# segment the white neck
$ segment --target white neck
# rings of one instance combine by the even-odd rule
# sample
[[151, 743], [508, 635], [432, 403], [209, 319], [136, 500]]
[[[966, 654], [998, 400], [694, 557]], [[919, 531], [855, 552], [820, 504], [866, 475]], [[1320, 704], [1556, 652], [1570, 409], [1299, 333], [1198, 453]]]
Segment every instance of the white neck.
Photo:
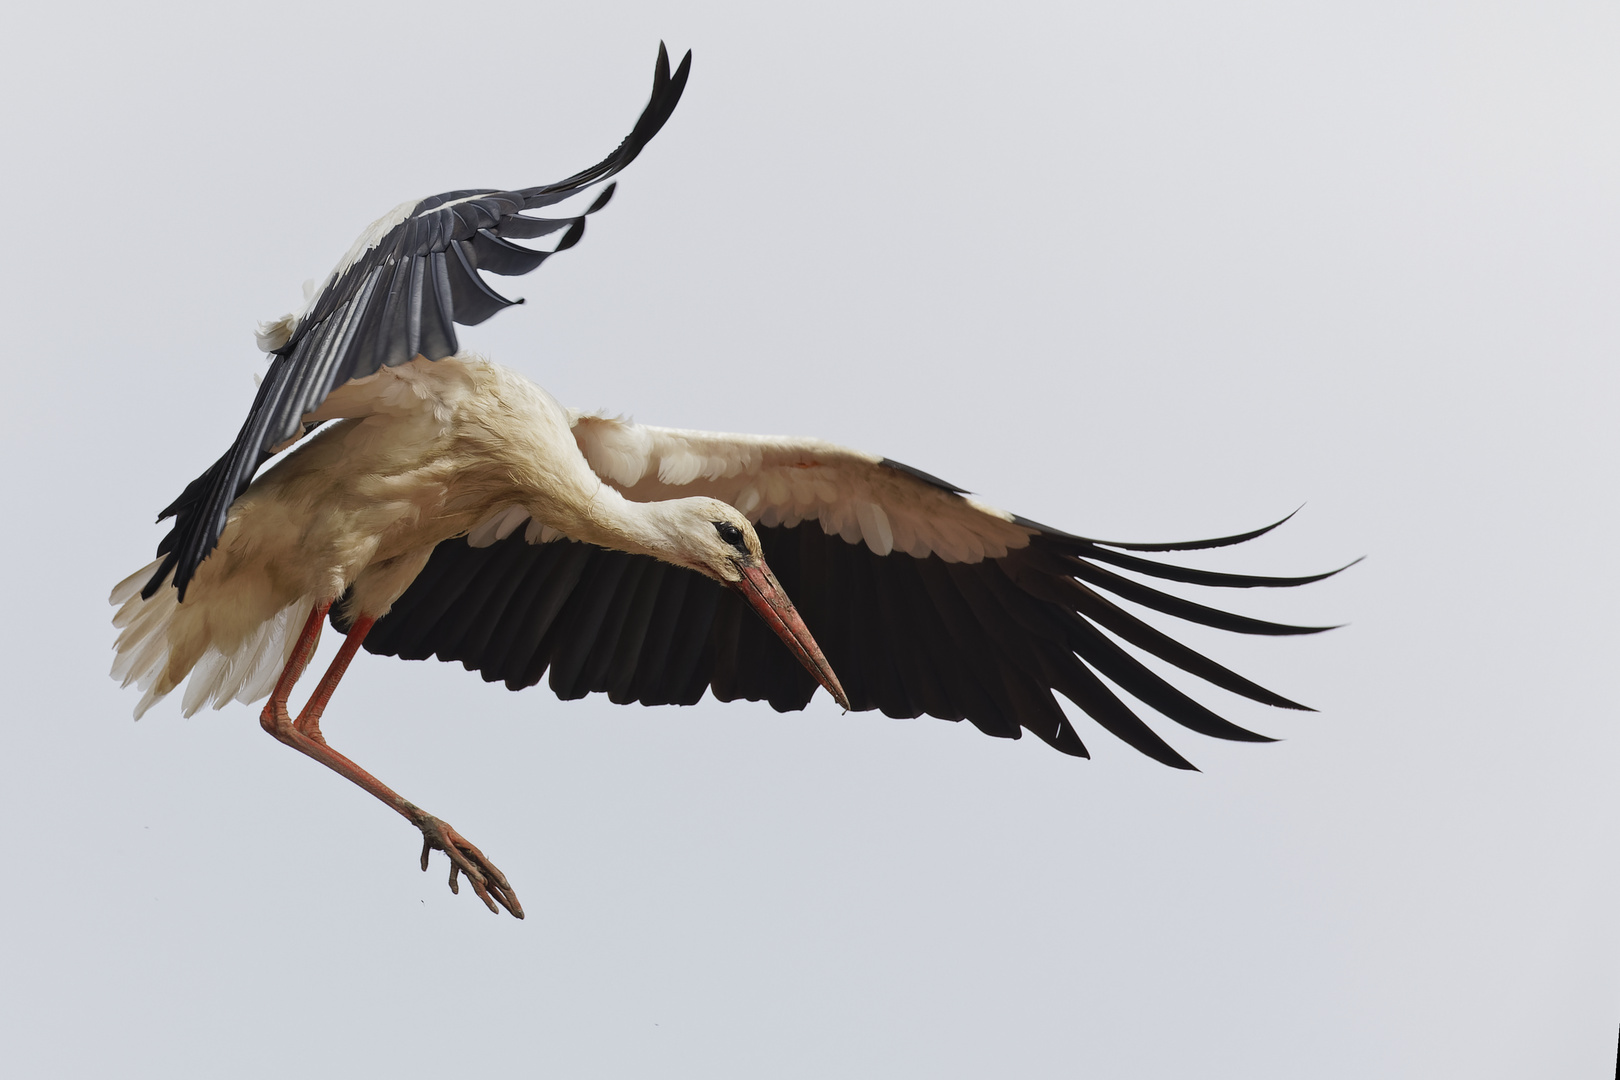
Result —
[[613, 550], [646, 555], [681, 566], [697, 568], [690, 556], [681, 523], [685, 518], [680, 511], [692, 500], [682, 499], [663, 502], [633, 502], [605, 483], [600, 484], [591, 497], [572, 508], [576, 520], [563, 525], [562, 531], [573, 538]]
[[[465, 425], [464, 434], [479, 441], [477, 456], [489, 465], [489, 482], [473, 494], [487, 505], [498, 505], [516, 496], [533, 517], [569, 537], [609, 549], [647, 555], [694, 569], [702, 565], [691, 531], [705, 516], [693, 512], [692, 502], [708, 505], [714, 500], [691, 498], [649, 503], [630, 501], [601, 479], [582, 456], [572, 433], [569, 413], [546, 392], [518, 374], [475, 359], [442, 360], [417, 373], [419, 378], [435, 379], [438, 395], [470, 403], [477, 422]], [[468, 387], [449, 386], [453, 375]]]

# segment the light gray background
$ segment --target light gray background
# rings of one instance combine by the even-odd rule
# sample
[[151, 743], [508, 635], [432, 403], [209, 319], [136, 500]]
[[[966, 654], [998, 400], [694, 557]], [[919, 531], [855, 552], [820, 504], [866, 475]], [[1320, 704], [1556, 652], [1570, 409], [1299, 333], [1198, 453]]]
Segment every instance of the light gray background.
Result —
[[[1608, 1076], [1620, 1017], [1613, 536], [1620, 17], [1612, 3], [816, 5], [61, 4], [3, 16], [5, 430], [6, 731], [0, 769], [9, 879], [0, 894], [0, 1039], [15, 1076], [1270, 1077]], [[817, 434], [914, 463], [1033, 518], [1110, 539], [1175, 539], [1241, 530], [1309, 505], [1275, 537], [1203, 562], [1242, 571], [1310, 572], [1369, 556], [1342, 578], [1292, 594], [1224, 594], [1253, 615], [1351, 625], [1311, 640], [1185, 639], [1323, 712], [1296, 716], [1205, 696], [1284, 743], [1236, 747], [1169, 729], [1202, 775], [1158, 767], [1083, 721], [1090, 763], [940, 722], [737, 704], [649, 710], [505, 692], [452, 665], [361, 658], [328, 714], [333, 743], [454, 824], [506, 869], [530, 913], [520, 925], [415, 870], [415, 834], [358, 790], [270, 741], [244, 706], [183, 721], [173, 700], [133, 725], [134, 696], [109, 682], [108, 587], [151, 557], [154, 512], [230, 442], [252, 393], [254, 323], [291, 309], [369, 221], [399, 201], [455, 187], [544, 183], [599, 159], [642, 107], [658, 39], [697, 53], [686, 99], [579, 247], [509, 289], [530, 299], [464, 338], [574, 403], [683, 427]]]

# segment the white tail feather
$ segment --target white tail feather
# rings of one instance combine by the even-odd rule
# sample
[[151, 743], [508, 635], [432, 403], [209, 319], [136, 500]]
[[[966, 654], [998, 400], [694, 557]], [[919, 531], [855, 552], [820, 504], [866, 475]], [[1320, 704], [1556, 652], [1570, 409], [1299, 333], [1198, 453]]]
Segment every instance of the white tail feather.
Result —
[[222, 654], [210, 651], [202, 658], [189, 674], [185, 695], [182, 700], [182, 714], [189, 718], [207, 701], [216, 694], [221, 684], [229, 675], [229, 660]]
[[144, 692], [135, 710], [136, 718], [190, 677], [182, 702], [183, 715], [191, 716], [207, 703], [217, 710], [233, 699], [247, 704], [268, 696], [291, 653], [303, 620], [314, 601], [303, 597], [246, 629], [238, 642], [223, 649], [205, 634], [211, 615], [200, 603], [179, 604], [175, 590], [166, 585], [148, 600], [139, 595], [140, 588], [158, 569], [155, 562], [118, 584], [111, 593], [111, 602], [121, 605], [112, 622], [120, 628], [111, 675], [125, 686], [136, 685]]
[[[245, 704], [265, 698], [271, 693], [281, 672], [290, 658], [296, 644], [302, 608], [309, 606], [309, 602], [301, 601], [282, 609], [267, 626], [269, 647], [261, 649], [244, 679], [235, 699]], [[223, 707], [224, 700], [215, 705], [216, 709]]]
[[161, 560], [157, 560], [131, 575], [117, 584], [110, 594], [109, 603], [115, 606], [120, 606], [136, 596], [145, 583], [154, 574]]

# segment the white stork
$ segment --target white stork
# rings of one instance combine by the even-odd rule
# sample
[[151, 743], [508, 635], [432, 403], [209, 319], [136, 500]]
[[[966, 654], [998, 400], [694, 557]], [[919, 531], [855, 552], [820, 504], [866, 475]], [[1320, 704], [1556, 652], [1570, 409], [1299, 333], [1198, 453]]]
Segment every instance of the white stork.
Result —
[[[987, 734], [1016, 739], [1024, 728], [1067, 754], [1089, 756], [1053, 691], [1134, 747], [1169, 766], [1192, 768], [1104, 683], [1105, 678], [1176, 723], [1219, 739], [1270, 741], [1223, 719], [1163, 680], [1115, 639], [1229, 691], [1279, 708], [1305, 708], [1203, 657], [1117, 606], [1105, 592], [1188, 621], [1248, 634], [1300, 634], [1324, 630], [1258, 621], [1174, 597], [1107, 567], [1185, 583], [1221, 587], [1292, 586], [1328, 577], [1253, 577], [1177, 567], [1131, 554], [1233, 545], [1268, 531], [1179, 544], [1126, 544], [1085, 539], [983, 505], [944, 481], [896, 462], [811, 439], [745, 436], [654, 428], [568, 410], [519, 374], [459, 353], [453, 323], [476, 324], [508, 304], [478, 273], [525, 274], [550, 255], [511, 241], [560, 233], [555, 250], [570, 248], [614, 190], [608, 184], [580, 216], [546, 219], [522, 213], [582, 194], [628, 165], [668, 119], [688, 78], [690, 52], [673, 75], [661, 44], [651, 99], [631, 133], [605, 161], [556, 184], [510, 191], [460, 190], [402, 206], [369, 227], [302, 312], [261, 328], [260, 344], [273, 358], [236, 442], [159, 517], [175, 519], [153, 562], [116, 586], [116, 677], [143, 690], [136, 717], [188, 678], [183, 711], [268, 698], [260, 722], [273, 736], [367, 789], [422, 830], [422, 868], [438, 847], [491, 909], [523, 914], [505, 875], [449, 825], [408, 802], [325, 742], [319, 720], [355, 651], [455, 661], [518, 690], [546, 674], [561, 699], [604, 691], [615, 703], [692, 704], [704, 695], [767, 701], [778, 710], [802, 709], [820, 685], [844, 708], [969, 721]], [[287, 703], [328, 617], [347, 637], [298, 717]], [[331, 420], [260, 476], [260, 465]]]

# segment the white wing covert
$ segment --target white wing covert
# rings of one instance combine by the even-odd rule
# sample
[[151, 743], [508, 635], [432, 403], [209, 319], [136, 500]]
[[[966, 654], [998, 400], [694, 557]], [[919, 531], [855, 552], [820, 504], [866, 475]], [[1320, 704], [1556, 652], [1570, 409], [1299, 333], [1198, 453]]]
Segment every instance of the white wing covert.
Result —
[[792, 527], [815, 519], [823, 531], [853, 543], [862, 542], [880, 557], [896, 550], [920, 559], [933, 554], [950, 563], [1004, 557], [1009, 550], [1026, 546], [1035, 528], [1017, 523], [1012, 515], [977, 502], [950, 484], [882, 457], [811, 438], [736, 435], [645, 426], [606, 416], [575, 413], [573, 430], [579, 447], [593, 470], [631, 499], [648, 502], [703, 494], [732, 504], [759, 527]]

